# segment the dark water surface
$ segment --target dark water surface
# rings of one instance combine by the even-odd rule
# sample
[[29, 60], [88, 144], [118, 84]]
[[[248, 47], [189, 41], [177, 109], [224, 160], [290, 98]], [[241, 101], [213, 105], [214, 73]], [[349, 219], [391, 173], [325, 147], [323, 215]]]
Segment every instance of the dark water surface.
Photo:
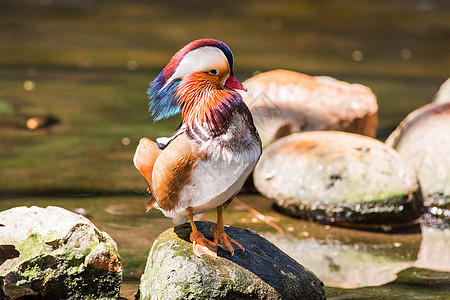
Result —
[[[171, 134], [180, 120], [171, 120], [154, 124], [147, 113], [146, 87], [177, 50], [193, 39], [211, 37], [225, 41], [235, 53], [235, 73], [241, 82], [259, 72], [281, 68], [313, 75], [328, 75], [343, 80], [369, 86], [377, 96], [379, 107], [379, 136], [382, 140], [411, 111], [431, 101], [441, 83], [450, 76], [450, 2], [445, 0], [387, 1], [120, 1], [69, 0], [0, 0], [0, 210], [22, 205], [57, 205], [72, 210], [83, 208], [91, 220], [101, 229], [109, 233], [118, 243], [124, 266], [123, 296], [130, 299], [135, 291], [152, 243], [162, 231], [172, 226], [171, 221], [158, 212], [144, 213], [146, 183], [132, 165], [133, 152], [142, 136], [153, 138]], [[263, 222], [235, 201], [226, 212], [226, 224], [254, 229], [314, 272], [325, 282], [328, 298], [335, 299], [426, 299], [446, 298], [449, 292], [450, 250], [450, 231], [423, 227], [420, 234], [382, 234], [318, 225], [280, 215], [272, 210], [267, 198], [245, 194], [241, 199], [269, 217], [283, 230], [284, 234]], [[26, 129], [26, 119], [37, 117], [47, 121], [48, 127], [32, 131]], [[201, 215], [198, 219], [214, 221], [216, 212]]]

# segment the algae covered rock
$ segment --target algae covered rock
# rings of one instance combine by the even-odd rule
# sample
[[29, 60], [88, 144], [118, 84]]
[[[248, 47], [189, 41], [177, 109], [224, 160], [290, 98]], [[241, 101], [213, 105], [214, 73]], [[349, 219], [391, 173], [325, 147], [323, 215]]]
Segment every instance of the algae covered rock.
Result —
[[254, 186], [264, 195], [273, 200], [278, 209], [289, 215], [327, 223], [364, 228], [389, 228], [395, 226], [403, 226], [415, 221], [420, 215], [422, 200], [420, 188], [414, 171], [393, 149], [374, 139], [359, 135], [341, 132], [324, 131], [298, 133], [283, 138], [266, 147], [254, 171]]
[[386, 144], [396, 149], [405, 160], [412, 164], [416, 171], [421, 184], [425, 199], [424, 200], [425, 206], [430, 207], [430, 212], [445, 219], [450, 220], [450, 102], [444, 102], [441, 104], [431, 103], [420, 108], [409, 114], [389, 137], [386, 141]]
[[[264, 238], [248, 230], [231, 227], [225, 229], [230, 236], [240, 242], [245, 248], [244, 252], [237, 250], [233, 256], [219, 248], [219, 258], [215, 259], [207, 256], [197, 257], [192, 253], [192, 243], [188, 241], [191, 230], [189, 224], [184, 224], [168, 230], [161, 234], [154, 243], [149, 255], [145, 271], [141, 279], [140, 290], [140, 299], [289, 299], [326, 299], [321, 281], [311, 272], [299, 264]], [[197, 227], [208, 239], [212, 240], [210, 229], [214, 224], [209, 222], [196, 222]]]
[[49, 206], [45, 208], [33, 207], [19, 207], [0, 212], [0, 223], [5, 225], [0, 232], [0, 241], [14, 245], [21, 255], [17, 258], [8, 260], [0, 267], [0, 275], [3, 279], [4, 285], [4, 292], [8, 297], [15, 298], [31, 295], [38, 295], [44, 299], [114, 299], [118, 297], [121, 283], [122, 269], [116, 243], [105, 233], [100, 231], [86, 218], [61, 208]]
[[324, 130], [335, 130], [356, 133], [374, 137], [376, 133], [378, 107], [376, 97], [369, 87], [359, 84], [352, 84], [325, 76], [314, 77], [293, 71], [283, 70], [274, 70], [259, 74], [248, 79], [243, 83], [248, 89], [248, 93], [243, 93], [244, 100], [252, 112], [255, 124], [261, 137], [263, 145], [267, 145], [275, 140], [296, 132]]

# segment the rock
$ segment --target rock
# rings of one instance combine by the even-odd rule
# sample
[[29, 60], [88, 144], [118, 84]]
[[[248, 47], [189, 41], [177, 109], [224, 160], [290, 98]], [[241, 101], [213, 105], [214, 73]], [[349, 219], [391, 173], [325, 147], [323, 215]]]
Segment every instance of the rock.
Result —
[[297, 133], [283, 138], [266, 147], [254, 171], [254, 186], [265, 196], [273, 200], [277, 209], [292, 216], [339, 225], [362, 228], [387, 229], [409, 225], [419, 217], [422, 204], [422, 196], [414, 170], [391, 148], [372, 138], [350, 133], [326, 131]]
[[275, 70], [259, 74], [245, 81], [244, 85], [248, 88], [248, 92], [243, 94], [244, 100], [249, 107], [253, 115], [255, 123], [264, 145], [268, 144], [275, 140], [293, 133], [305, 131], [334, 130], [351, 132], [375, 137], [378, 119], [377, 115], [378, 107], [375, 96], [369, 87], [358, 84], [351, 84], [328, 77], [313, 77], [292, 71], [282, 70]]
[[4, 293], [9, 297], [14, 298], [32, 295], [39, 295], [45, 299], [114, 299], [118, 297], [121, 283], [122, 269], [116, 243], [105, 233], [100, 231], [86, 218], [68, 211], [62, 208], [49, 206], [45, 208], [34, 207], [18, 207], [0, 212], [0, 222], [6, 226], [0, 229], [0, 241], [14, 245], [21, 255], [17, 258], [8, 260], [0, 267], [0, 274], [4, 282]]
[[412, 164], [417, 173], [425, 199], [424, 200], [425, 206], [429, 207], [432, 214], [446, 218], [450, 221], [450, 102], [440, 104], [432, 103], [420, 108], [411, 113], [404, 119], [393, 133], [386, 139], [386, 144], [396, 149], [405, 160]]
[[415, 267], [411, 267], [402, 271], [397, 274], [396, 282], [408, 284], [413, 285], [417, 285], [428, 286], [432, 285], [436, 287], [440, 286], [450, 291], [450, 272], [446, 271], [442, 272], [442, 271], [419, 268]]
[[[156, 239], [150, 252], [145, 271], [141, 279], [140, 290], [140, 299], [269, 299], [326, 299], [321, 281], [311, 272], [300, 265], [291, 258], [265, 239], [251, 231], [228, 226], [225, 231], [247, 249], [243, 252], [238, 249], [232, 258], [229, 253], [219, 249], [219, 258], [215, 259], [205, 256], [198, 258], [192, 253], [192, 243], [188, 241], [191, 231], [189, 223], [167, 230]], [[210, 228], [215, 224], [209, 222], [196, 222], [197, 227], [208, 239], [212, 240]]]
[[450, 78], [449, 78], [442, 84], [440, 88], [433, 101], [435, 103], [439, 104], [447, 102], [450, 102]]

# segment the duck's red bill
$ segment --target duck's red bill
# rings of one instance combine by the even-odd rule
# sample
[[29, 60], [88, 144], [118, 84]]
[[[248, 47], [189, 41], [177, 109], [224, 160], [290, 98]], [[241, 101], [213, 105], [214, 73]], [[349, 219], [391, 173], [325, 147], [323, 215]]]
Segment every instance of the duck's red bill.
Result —
[[229, 76], [225, 83], [225, 86], [231, 88], [239, 90], [242, 90], [247, 91], [247, 88], [241, 83], [233, 76]]

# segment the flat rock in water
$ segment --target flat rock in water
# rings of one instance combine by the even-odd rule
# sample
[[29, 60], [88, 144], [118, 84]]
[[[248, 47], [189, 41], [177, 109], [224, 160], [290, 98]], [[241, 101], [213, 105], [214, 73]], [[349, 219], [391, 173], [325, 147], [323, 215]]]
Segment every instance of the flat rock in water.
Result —
[[306, 131], [333, 130], [351, 132], [374, 137], [376, 133], [378, 105], [375, 96], [369, 87], [358, 84], [352, 84], [329, 77], [322, 76], [318, 77], [312, 77], [304, 74], [286, 70], [275, 70], [259, 74], [245, 81], [244, 85], [248, 88], [248, 92], [242, 94], [253, 115], [255, 124], [265, 146], [275, 140], [293, 133]]
[[62, 208], [50, 206], [45, 208], [35, 207], [19, 207], [0, 212], [0, 223], [6, 225], [0, 228], [0, 239], [2, 243], [12, 244], [20, 253], [19, 257], [5, 261], [0, 267], [0, 278], [3, 277], [4, 293], [13, 299], [24, 296], [37, 295], [44, 299], [114, 299], [118, 298], [121, 283], [122, 269], [116, 243], [105, 233], [100, 231], [86, 218]]
[[405, 160], [412, 164], [416, 171], [425, 197], [424, 203], [427, 207], [431, 207], [430, 212], [436, 215], [450, 219], [450, 102], [444, 102], [440, 104], [432, 103], [424, 106], [411, 113], [402, 121], [398, 127], [389, 137], [386, 141], [386, 144], [396, 149]]
[[378, 229], [405, 226], [419, 218], [422, 205], [422, 196], [414, 170], [404, 161], [396, 151], [375, 139], [350, 133], [327, 131], [319, 131], [293, 134], [277, 141], [265, 148], [253, 175], [255, 186], [262, 194], [273, 200], [279, 210], [289, 215], [321, 222], [353, 227]]
[[[316, 276], [265, 239], [249, 230], [232, 227], [226, 227], [225, 232], [244, 246], [246, 251], [236, 250], [234, 256], [220, 248], [218, 254], [219, 258], [215, 259], [205, 255], [200, 258], [194, 255], [192, 249], [192, 244], [189, 240], [191, 226], [187, 223], [170, 229], [161, 234], [153, 244], [140, 285], [140, 299], [231, 299], [235, 300], [244, 299], [325, 299], [323, 284]], [[208, 239], [212, 241], [211, 228], [214, 224], [210, 222], [196, 222], [197, 227]]]

